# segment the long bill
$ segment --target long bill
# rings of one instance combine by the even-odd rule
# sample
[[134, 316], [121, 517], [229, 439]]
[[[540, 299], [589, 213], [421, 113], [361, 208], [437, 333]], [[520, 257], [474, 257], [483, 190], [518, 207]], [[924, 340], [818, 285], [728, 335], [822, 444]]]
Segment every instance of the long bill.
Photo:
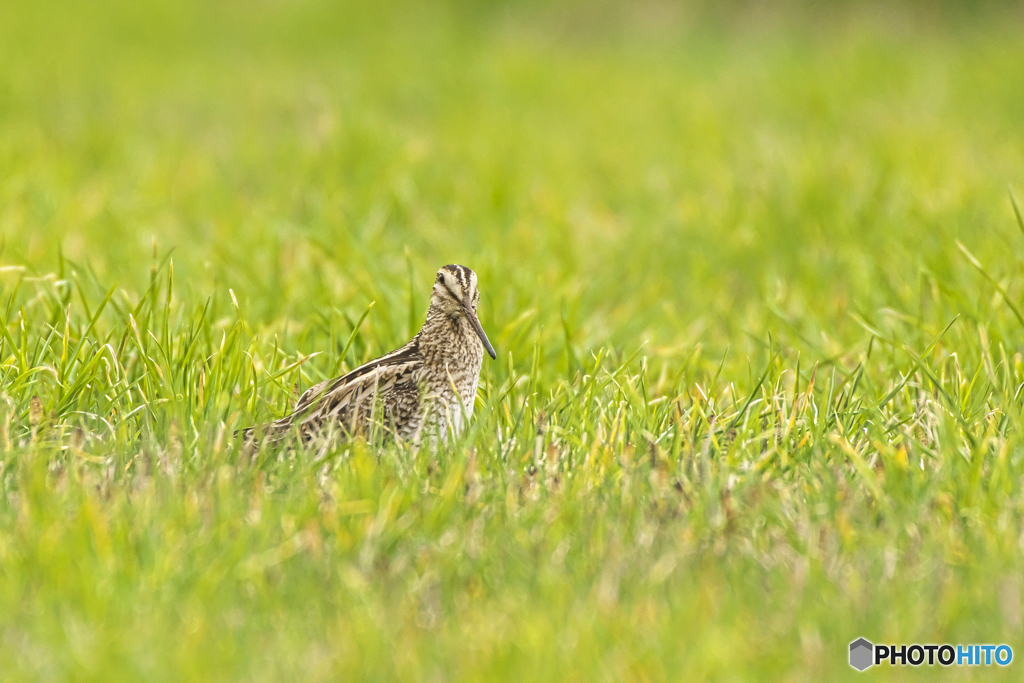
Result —
[[462, 305], [471, 324], [474, 330], [480, 339], [485, 349], [492, 359], [496, 359], [496, 353], [489, 341], [471, 305], [467, 302], [463, 302]]

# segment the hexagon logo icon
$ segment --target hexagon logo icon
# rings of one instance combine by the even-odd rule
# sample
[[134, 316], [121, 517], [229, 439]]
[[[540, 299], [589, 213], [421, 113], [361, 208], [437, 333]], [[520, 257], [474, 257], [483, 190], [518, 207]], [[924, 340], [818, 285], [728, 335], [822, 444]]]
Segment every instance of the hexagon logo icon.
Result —
[[863, 671], [873, 665], [873, 644], [862, 637], [850, 643], [849, 650], [849, 665], [859, 671]]

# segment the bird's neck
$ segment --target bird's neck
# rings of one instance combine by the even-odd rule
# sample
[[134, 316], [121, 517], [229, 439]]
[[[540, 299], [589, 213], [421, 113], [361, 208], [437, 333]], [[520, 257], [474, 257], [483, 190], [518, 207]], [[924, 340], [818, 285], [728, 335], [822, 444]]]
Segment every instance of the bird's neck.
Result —
[[420, 349], [425, 359], [432, 360], [441, 365], [455, 361], [455, 364], [462, 366], [469, 362], [472, 366], [482, 361], [482, 346], [471, 325], [464, 314], [454, 315], [437, 307], [431, 306], [423, 326], [417, 336]]

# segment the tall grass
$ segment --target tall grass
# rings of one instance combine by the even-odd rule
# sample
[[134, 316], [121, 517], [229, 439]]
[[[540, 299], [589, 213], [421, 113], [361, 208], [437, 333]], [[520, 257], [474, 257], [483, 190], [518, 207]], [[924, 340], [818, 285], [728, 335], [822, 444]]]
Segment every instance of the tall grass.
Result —
[[[10, 680], [498, 680], [844, 680], [849, 641], [1007, 643], [1022, 653], [1022, 252], [1024, 225], [1007, 183], [1024, 188], [1022, 37], [1013, 10], [991, 9], [965, 27], [906, 10], [845, 7], [838, 17], [738, 10], [713, 24], [657, 4], [624, 10], [622, 22], [567, 4], [557, 8], [394, 5], [381, 15], [312, 3], [258, 7], [104, 3], [65, 10], [12, 2], [0, 18], [0, 449], [0, 668]], [[328, 453], [241, 451], [232, 431], [284, 414], [297, 392], [396, 347], [419, 327], [434, 269], [455, 261], [479, 272], [482, 321], [500, 355], [485, 366], [475, 419], [463, 437], [435, 453], [345, 444]], [[1018, 677], [1008, 669], [874, 669], [886, 679]]]

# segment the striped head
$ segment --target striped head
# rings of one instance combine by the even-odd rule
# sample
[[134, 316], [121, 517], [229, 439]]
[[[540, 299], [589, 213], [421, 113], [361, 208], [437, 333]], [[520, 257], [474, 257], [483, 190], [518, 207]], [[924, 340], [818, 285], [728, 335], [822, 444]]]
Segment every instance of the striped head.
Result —
[[496, 358], [496, 354], [481, 326], [477, 317], [476, 311], [479, 300], [479, 292], [477, 286], [477, 276], [472, 270], [465, 266], [450, 264], [439, 269], [432, 291], [430, 305], [431, 309], [454, 318], [466, 317], [481, 341], [485, 349], [492, 358]]

